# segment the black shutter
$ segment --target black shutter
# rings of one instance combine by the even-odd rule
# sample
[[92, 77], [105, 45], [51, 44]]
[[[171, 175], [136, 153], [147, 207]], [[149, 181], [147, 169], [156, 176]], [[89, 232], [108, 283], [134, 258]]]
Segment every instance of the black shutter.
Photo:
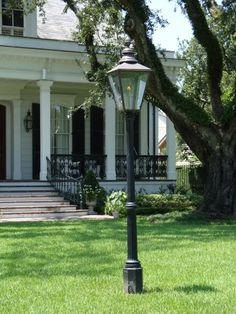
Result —
[[80, 109], [78, 109], [73, 113], [72, 120], [72, 153], [78, 155], [84, 155], [85, 149], [85, 127], [84, 114], [84, 110]]
[[[91, 137], [90, 141], [91, 145], [91, 154], [102, 155], [104, 155], [104, 136], [103, 132], [104, 124], [104, 113], [103, 115], [104, 110], [100, 107], [92, 106], [91, 109]], [[115, 123], [115, 121], [111, 121], [111, 123]]]
[[39, 179], [40, 165], [40, 104], [34, 103], [32, 105], [32, 154], [33, 158], [32, 165], [32, 169], [33, 179]]

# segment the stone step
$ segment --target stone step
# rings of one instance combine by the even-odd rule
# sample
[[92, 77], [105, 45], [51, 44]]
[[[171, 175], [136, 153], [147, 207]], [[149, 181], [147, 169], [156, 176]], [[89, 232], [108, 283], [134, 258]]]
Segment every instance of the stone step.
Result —
[[69, 203], [65, 204], [49, 204], [51, 203], [44, 204], [40, 203], [42, 204], [22, 204], [4, 205], [0, 205], [0, 212], [11, 211], [14, 209], [15, 210], [20, 210], [18, 211], [27, 210], [36, 211], [40, 209], [50, 210], [51, 209], [63, 210], [67, 210], [71, 209], [76, 210], [77, 207], [74, 205], [70, 205]]
[[10, 186], [18, 186], [16, 187], [21, 186], [50, 186], [50, 183], [47, 181], [0, 181], [0, 188], [3, 187], [8, 186], [12, 187]]
[[61, 197], [50, 184], [46, 181], [0, 181], [0, 222], [17, 221], [28, 221], [61, 220], [76, 219], [83, 215], [87, 215], [88, 211], [86, 210], [78, 210], [76, 205], [70, 205], [70, 202]]
[[70, 202], [66, 201], [62, 201], [60, 202], [34, 202], [22, 203], [24, 202], [18, 203], [0, 203], [0, 210], [6, 208], [24, 208], [28, 207], [33, 208], [50, 207], [63, 206], [69, 206], [70, 204]]
[[7, 187], [9, 186], [5, 186], [0, 188], [0, 192], [9, 192], [7, 193], [16, 192], [32, 192], [51, 191], [55, 191], [55, 189], [51, 186], [18, 186], [20, 187], [15, 186]]
[[0, 212], [0, 217], [3, 218], [7, 216], [15, 215], [22, 216], [28, 215], [32, 216], [33, 215], [37, 215], [43, 213], [69, 213], [67, 212], [73, 213], [71, 212], [76, 213], [77, 211], [77, 209], [72, 207], [71, 208], [63, 209], [60, 207], [58, 208], [53, 208], [55, 209], [49, 208], [36, 208], [32, 210], [33, 209], [20, 209], [4, 210], [3, 213], [1, 209]]
[[35, 213], [36, 212], [30, 213], [15, 213], [5, 214], [4, 216], [0, 216], [0, 222], [4, 222], [23, 221], [34, 221], [55, 220], [64, 220], [62, 219], [68, 220], [73, 219], [77, 219], [80, 217], [87, 215], [87, 210], [70, 210], [72, 211], [60, 212], [55, 212], [47, 211]]
[[5, 191], [3, 193], [0, 189], [0, 198], [3, 197], [20, 197], [24, 196], [24, 197], [45, 196], [58, 196], [58, 194], [55, 190], [53, 191], [11, 191], [10, 193]]
[[19, 195], [14, 195], [12, 196], [0, 196], [0, 204], [5, 203], [19, 203], [26, 202], [24, 203], [37, 202], [53, 202], [64, 201], [64, 198], [60, 196], [54, 195], [56, 196], [42, 196], [34, 195], [22, 197], [17, 196]]

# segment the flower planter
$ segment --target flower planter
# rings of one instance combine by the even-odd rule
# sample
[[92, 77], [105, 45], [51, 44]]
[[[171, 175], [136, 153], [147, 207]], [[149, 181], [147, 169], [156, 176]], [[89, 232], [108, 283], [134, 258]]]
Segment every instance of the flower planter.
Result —
[[86, 200], [86, 204], [88, 207], [88, 214], [91, 215], [97, 214], [94, 210], [95, 207], [97, 202], [95, 201], [97, 200], [90, 200], [92, 201]]
[[112, 214], [114, 218], [114, 219], [118, 219], [119, 217], [119, 212], [117, 211], [113, 211]]

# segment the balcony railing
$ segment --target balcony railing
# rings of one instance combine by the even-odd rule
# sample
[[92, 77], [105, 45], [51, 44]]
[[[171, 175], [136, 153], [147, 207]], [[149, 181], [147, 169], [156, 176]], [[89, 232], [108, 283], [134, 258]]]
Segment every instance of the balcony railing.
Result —
[[[63, 174], [71, 177], [77, 179], [83, 177], [85, 173], [89, 170], [93, 171], [97, 178], [101, 180], [106, 180], [106, 155], [78, 155], [52, 154], [51, 157], [51, 162], [53, 166], [57, 169]], [[167, 179], [167, 162], [168, 156], [163, 155], [157, 156], [145, 155], [141, 155], [135, 157], [134, 167], [136, 180], [162, 180]], [[118, 180], [126, 179], [126, 171], [127, 167], [126, 162], [126, 155], [116, 155], [116, 176]]]
[[[135, 178], [138, 180], [147, 180], [167, 179], [167, 162], [168, 156], [164, 155], [155, 156], [147, 155], [141, 155], [135, 157], [134, 166]], [[119, 179], [126, 178], [127, 168], [126, 156], [124, 155], [116, 155], [116, 175], [117, 179]]]
[[106, 157], [105, 155], [80, 155], [72, 154], [68, 155], [64, 154], [52, 154], [51, 157], [51, 161], [53, 165], [54, 165], [64, 174], [74, 178], [79, 178], [83, 176], [86, 172], [90, 170], [94, 172], [95, 176], [99, 179], [105, 179], [106, 177], [105, 165]]

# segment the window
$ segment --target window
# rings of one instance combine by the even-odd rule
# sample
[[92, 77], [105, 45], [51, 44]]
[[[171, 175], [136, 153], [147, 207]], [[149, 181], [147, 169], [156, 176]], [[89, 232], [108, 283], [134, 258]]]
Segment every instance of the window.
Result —
[[8, 35], [19, 36], [23, 36], [24, 26], [24, 16], [23, 9], [21, 4], [16, 5], [14, 9], [11, 8], [9, 4], [9, 0], [2, 0], [2, 34]]
[[60, 105], [53, 105], [51, 109], [51, 153], [54, 154], [69, 154], [69, 148], [70, 128], [70, 117], [68, 108]]

